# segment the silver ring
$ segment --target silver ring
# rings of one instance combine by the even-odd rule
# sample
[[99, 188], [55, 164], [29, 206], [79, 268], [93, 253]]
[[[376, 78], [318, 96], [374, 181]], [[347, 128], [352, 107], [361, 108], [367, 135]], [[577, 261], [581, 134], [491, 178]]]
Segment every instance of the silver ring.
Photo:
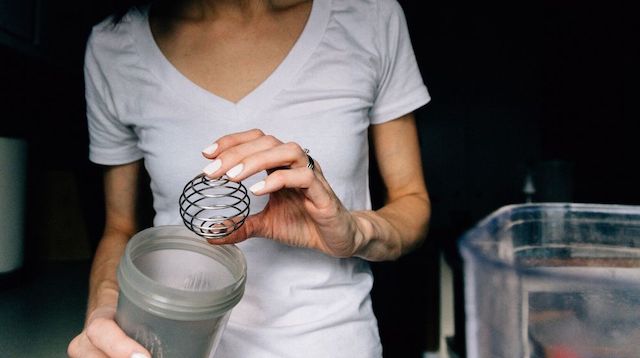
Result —
[[313, 161], [312, 157], [307, 154], [308, 163], [307, 164], [307, 168], [314, 170], [315, 164], [314, 159]]

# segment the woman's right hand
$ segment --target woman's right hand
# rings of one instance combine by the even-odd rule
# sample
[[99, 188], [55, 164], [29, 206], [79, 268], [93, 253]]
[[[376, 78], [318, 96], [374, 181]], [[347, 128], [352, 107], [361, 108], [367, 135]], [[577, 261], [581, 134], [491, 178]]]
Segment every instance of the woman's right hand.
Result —
[[120, 328], [115, 321], [115, 317], [116, 307], [109, 306], [98, 308], [92, 312], [89, 316], [82, 332], [71, 341], [68, 347], [68, 355], [72, 358], [136, 358], [151, 357], [148, 351], [142, 346], [134, 340], [127, 336]]

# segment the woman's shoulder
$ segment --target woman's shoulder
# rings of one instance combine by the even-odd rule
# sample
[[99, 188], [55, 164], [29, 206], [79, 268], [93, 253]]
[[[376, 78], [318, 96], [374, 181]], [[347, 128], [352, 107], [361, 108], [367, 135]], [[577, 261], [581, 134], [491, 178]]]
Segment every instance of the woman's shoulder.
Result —
[[124, 55], [131, 53], [134, 40], [134, 31], [144, 24], [146, 14], [144, 9], [137, 8], [133, 8], [120, 18], [112, 14], [93, 26], [87, 41], [87, 49], [93, 52], [95, 56], [107, 56], [113, 60], [116, 60], [118, 55]]
[[317, 1], [328, 1], [331, 5], [331, 11], [335, 18], [348, 18], [351, 25], [356, 24], [372, 26], [376, 28], [386, 28], [389, 21], [393, 21], [399, 17], [404, 16], [403, 9], [397, 0], [314, 0]]
[[121, 42], [131, 35], [135, 27], [139, 26], [146, 20], [146, 12], [144, 8], [135, 7], [131, 9], [122, 16], [110, 15], [93, 26], [88, 41], [93, 43], [98, 42], [112, 41]]
[[388, 13], [392, 13], [401, 10], [401, 6], [398, 0], [315, 0], [318, 1], [327, 1], [331, 3], [333, 8], [350, 8], [358, 11], [371, 12], [383, 14]]

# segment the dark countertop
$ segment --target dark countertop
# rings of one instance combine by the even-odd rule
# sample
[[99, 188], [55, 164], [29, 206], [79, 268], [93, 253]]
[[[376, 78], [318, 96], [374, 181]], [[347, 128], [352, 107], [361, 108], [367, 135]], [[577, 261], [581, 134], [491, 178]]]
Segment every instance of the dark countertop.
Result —
[[86, 305], [88, 286], [88, 277], [90, 265], [89, 261], [58, 261], [39, 263], [31, 266], [26, 274], [22, 275], [20, 281], [9, 285], [0, 286], [0, 356], [10, 358], [28, 357], [32, 358], [67, 357], [66, 350], [68, 343], [82, 328]]
[[[48, 358], [67, 357], [66, 350], [69, 343], [81, 330], [83, 325], [87, 298], [90, 263], [87, 259], [82, 261], [51, 261], [30, 265], [19, 281], [8, 285], [5, 280], [0, 280], [0, 358]], [[397, 281], [398, 273], [415, 272], [424, 272], [423, 264], [416, 266], [417, 257], [410, 256], [402, 266], [380, 265], [374, 267], [377, 274], [377, 284], [373, 294], [380, 323], [386, 350], [389, 356], [419, 357], [424, 350], [435, 351], [434, 347], [425, 347], [425, 331], [438, 339], [437, 318], [438, 310], [424, 309], [432, 306], [436, 303], [426, 303], [434, 299], [428, 293], [438, 294], [436, 289], [425, 289], [414, 292], [412, 302], [405, 302], [404, 308], [398, 308], [394, 299], [397, 295], [385, 295], [384, 292], [401, 292], [400, 288], [408, 283]], [[410, 322], [404, 320], [395, 321], [392, 317], [404, 317], [410, 312], [415, 317], [421, 317]], [[425, 322], [433, 322], [433, 326], [425, 327]], [[406, 332], [415, 332], [412, 337]], [[400, 273], [400, 277], [411, 277]], [[404, 332], [400, 337], [396, 332]]]

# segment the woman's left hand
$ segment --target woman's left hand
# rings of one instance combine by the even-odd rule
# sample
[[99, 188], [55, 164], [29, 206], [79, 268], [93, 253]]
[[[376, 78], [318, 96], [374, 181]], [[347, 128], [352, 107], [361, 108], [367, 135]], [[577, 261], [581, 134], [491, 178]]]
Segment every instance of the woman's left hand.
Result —
[[356, 254], [363, 238], [362, 233], [355, 216], [344, 207], [333, 191], [323, 175], [320, 165], [312, 160], [301, 146], [295, 143], [284, 143], [272, 136], [266, 135], [261, 130], [256, 129], [224, 136], [202, 152], [208, 159], [215, 159], [203, 170], [209, 178], [216, 178], [226, 174], [230, 180], [238, 182], [261, 171], [267, 171], [268, 177], [248, 188], [256, 195], [270, 194], [269, 201], [262, 212], [249, 216], [241, 227], [227, 237], [208, 240], [213, 244], [226, 244], [239, 242], [254, 236], [269, 238], [291, 246], [311, 248], [336, 257], [349, 257]]

